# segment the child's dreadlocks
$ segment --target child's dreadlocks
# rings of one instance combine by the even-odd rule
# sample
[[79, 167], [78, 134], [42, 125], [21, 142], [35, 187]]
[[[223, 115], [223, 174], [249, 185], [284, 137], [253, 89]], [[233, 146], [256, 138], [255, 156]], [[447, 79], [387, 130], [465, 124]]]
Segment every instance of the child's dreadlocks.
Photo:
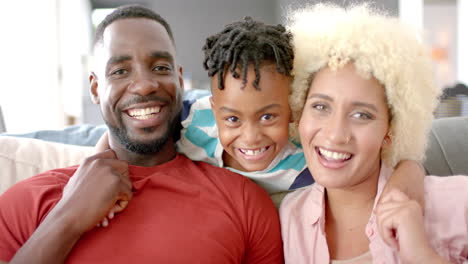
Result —
[[243, 21], [239, 21], [228, 25], [220, 32], [207, 38], [206, 42], [203, 48], [205, 54], [204, 67], [208, 72], [209, 78], [218, 73], [218, 89], [224, 90], [224, 85], [223, 78], [225, 70], [228, 68], [235, 79], [240, 77], [236, 71], [236, 67], [240, 66], [244, 86], [247, 82], [246, 78], [248, 65], [253, 64], [256, 76], [253, 84], [256, 89], [259, 89], [260, 73], [260, 65], [262, 61], [268, 61], [275, 62], [279, 73], [289, 76], [292, 69], [294, 56], [293, 50], [291, 42], [292, 36], [282, 25], [268, 25], [254, 20], [250, 17], [246, 17]]

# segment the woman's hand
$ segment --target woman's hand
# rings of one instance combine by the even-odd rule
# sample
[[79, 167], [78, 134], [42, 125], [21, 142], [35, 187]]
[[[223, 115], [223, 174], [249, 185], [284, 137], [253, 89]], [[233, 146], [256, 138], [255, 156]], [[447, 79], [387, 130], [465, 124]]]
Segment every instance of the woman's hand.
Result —
[[381, 200], [376, 212], [379, 230], [381, 236], [385, 243], [399, 252], [399, 255], [403, 263], [449, 263], [436, 254], [429, 244], [424, 227], [423, 212], [420, 205], [415, 200], [411, 200], [402, 192], [394, 189], [385, 195]]

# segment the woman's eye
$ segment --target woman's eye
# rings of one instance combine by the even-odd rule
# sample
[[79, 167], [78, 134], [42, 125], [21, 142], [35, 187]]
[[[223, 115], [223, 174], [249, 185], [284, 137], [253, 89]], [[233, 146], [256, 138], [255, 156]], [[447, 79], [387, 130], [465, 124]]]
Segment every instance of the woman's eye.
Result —
[[320, 111], [325, 111], [327, 109], [326, 105], [322, 104], [313, 104], [312, 107], [317, 110]]
[[240, 120], [238, 118], [234, 116], [229, 116], [231, 117], [226, 118], [226, 121], [233, 123], [237, 122]]
[[373, 118], [373, 116], [367, 113], [361, 112], [357, 112], [352, 115], [355, 118], [363, 120], [369, 120]]

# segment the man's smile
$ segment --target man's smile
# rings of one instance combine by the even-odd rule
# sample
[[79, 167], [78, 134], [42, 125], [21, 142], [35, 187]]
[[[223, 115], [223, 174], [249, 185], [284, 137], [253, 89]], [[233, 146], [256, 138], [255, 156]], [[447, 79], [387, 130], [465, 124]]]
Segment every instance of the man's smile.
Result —
[[155, 116], [154, 115], [160, 112], [161, 108], [161, 106], [153, 106], [155, 107], [137, 108], [127, 110], [127, 114], [130, 116], [140, 120], [145, 120]]

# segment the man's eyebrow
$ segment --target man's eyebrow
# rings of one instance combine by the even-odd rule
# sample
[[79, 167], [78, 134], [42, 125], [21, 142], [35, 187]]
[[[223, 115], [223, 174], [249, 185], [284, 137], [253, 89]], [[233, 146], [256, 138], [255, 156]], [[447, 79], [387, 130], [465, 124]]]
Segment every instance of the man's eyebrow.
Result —
[[[379, 112], [377, 108], [374, 104], [358, 101], [353, 101], [351, 104], [354, 106], [365, 107], [370, 109], [376, 112]], [[312, 94], [306, 98], [308, 99], [315, 98], [320, 98], [329, 101], [333, 102], [334, 101], [332, 97], [328, 96], [329, 95], [314, 93], [316, 94]]]
[[106, 66], [106, 70], [107, 72], [110, 67], [112, 65], [120, 63], [124, 61], [131, 60], [131, 56], [125, 55], [120, 55], [118, 56], [114, 56], [110, 58], [107, 62]]
[[[114, 56], [110, 58], [107, 62], [106, 67], [106, 71], [108, 71], [111, 65], [117, 64], [122, 62], [127, 61], [132, 59], [132, 57], [128, 55], [117, 55], [119, 56]], [[172, 65], [174, 62], [174, 58], [171, 53], [164, 51], [155, 51], [150, 54], [151, 59], [152, 58], [157, 59], [163, 59], [168, 60]]]
[[172, 65], [174, 62], [174, 58], [172, 54], [166, 51], [155, 51], [151, 53], [151, 57], [155, 59], [163, 59], [168, 60]]

